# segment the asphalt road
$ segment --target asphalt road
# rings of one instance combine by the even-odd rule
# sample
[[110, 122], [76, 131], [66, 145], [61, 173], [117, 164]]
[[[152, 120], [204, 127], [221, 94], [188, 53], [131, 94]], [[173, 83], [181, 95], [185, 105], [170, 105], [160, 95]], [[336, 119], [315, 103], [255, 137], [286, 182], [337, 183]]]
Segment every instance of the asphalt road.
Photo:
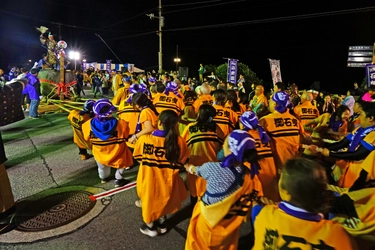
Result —
[[[66, 113], [46, 114], [40, 119], [25, 119], [16, 123], [0, 128], [5, 144], [5, 149], [8, 160], [6, 166], [15, 198], [17, 202], [46, 190], [58, 187], [77, 186], [85, 186], [111, 189], [115, 186], [112, 181], [105, 184], [100, 183], [95, 162], [93, 158], [83, 161], [79, 157], [77, 146], [73, 143], [72, 132]], [[141, 209], [136, 207], [133, 202], [137, 199], [136, 190], [132, 189], [112, 196], [110, 204], [95, 218], [77, 230], [67, 234], [27, 244], [5, 244], [0, 242], [0, 249], [51, 249], [55, 250], [62, 249], [66, 250], [71, 249], [154, 249], [173, 250], [184, 249], [187, 228], [189, 223], [189, 200], [185, 200], [183, 209], [170, 219], [171, 230], [167, 234], [151, 238], [140, 233], [139, 228], [142, 222]], [[251, 249], [251, 240], [249, 234], [252, 228], [248, 223], [242, 225], [241, 230], [240, 249]], [[128, 179], [135, 180], [138, 168], [134, 168], [125, 173]]]

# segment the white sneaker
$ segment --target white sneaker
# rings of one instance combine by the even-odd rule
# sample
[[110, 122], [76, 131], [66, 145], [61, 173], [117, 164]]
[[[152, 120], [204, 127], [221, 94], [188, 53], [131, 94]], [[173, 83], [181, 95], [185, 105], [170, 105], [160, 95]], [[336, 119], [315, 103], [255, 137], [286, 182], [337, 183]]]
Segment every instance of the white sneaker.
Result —
[[141, 233], [142, 233], [151, 237], [154, 237], [158, 235], [158, 232], [155, 226], [151, 227], [151, 228], [149, 227], [145, 224], [143, 224], [140, 228]]
[[136, 200], [135, 203], [136, 206], [140, 208], [142, 207], [141, 200]]

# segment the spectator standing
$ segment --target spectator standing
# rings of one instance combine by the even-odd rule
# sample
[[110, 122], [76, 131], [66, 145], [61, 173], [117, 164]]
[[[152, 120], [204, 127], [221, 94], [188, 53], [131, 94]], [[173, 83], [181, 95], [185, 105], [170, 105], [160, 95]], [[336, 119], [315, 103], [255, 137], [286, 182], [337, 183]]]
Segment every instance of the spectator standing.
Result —
[[42, 69], [46, 67], [47, 63], [47, 55], [45, 54], [43, 54], [42, 57], [38, 62], [37, 67], [38, 69]]
[[40, 83], [38, 77], [37, 78], [38, 73], [38, 69], [34, 68], [35, 69], [32, 69], [27, 79], [28, 79], [28, 83], [22, 93], [23, 94], [28, 94], [30, 99], [29, 117], [34, 119], [36, 118], [40, 118], [40, 117], [37, 112], [40, 101], [41, 92], [40, 89]]
[[354, 85], [354, 93], [355, 91], [354, 95], [357, 96], [362, 96], [365, 92], [363, 89], [359, 87], [357, 82], [354, 82], [353, 87]]
[[347, 92], [347, 96], [345, 98], [341, 103], [341, 105], [344, 105], [348, 107], [350, 111], [350, 115], [353, 115], [354, 111], [353, 112], [355, 101], [355, 100], [353, 96], [354, 94], [355, 96], [355, 91], [353, 90], [348, 90]]
[[203, 76], [205, 69], [202, 64], [200, 64], [200, 68], [198, 70], [199, 75], [199, 79], [200, 83], [203, 83]]
[[77, 83], [76, 84], [76, 94], [79, 98], [82, 91], [84, 95], [83, 88], [83, 81], [84, 77], [83, 76], [82, 71], [77, 71], [76, 74]]

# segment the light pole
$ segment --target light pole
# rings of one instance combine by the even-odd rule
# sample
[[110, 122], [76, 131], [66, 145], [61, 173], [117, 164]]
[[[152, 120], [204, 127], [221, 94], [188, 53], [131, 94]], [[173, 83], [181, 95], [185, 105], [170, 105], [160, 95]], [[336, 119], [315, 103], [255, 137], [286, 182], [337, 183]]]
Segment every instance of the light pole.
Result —
[[177, 57], [178, 58], [174, 58], [174, 62], [176, 63], [176, 73], [178, 70], [178, 65], [181, 61], [181, 59]]
[[76, 70], [76, 60], [79, 60], [80, 58], [80, 53], [76, 51], [70, 51], [69, 54], [69, 59], [75, 60], [74, 61], [74, 70]]

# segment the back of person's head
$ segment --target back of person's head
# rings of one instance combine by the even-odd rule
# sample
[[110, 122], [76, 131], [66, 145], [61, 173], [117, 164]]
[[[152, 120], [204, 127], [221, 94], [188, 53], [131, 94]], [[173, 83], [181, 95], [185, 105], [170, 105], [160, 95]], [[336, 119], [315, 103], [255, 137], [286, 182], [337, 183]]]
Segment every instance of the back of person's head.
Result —
[[246, 93], [240, 92], [239, 93], [239, 103], [244, 104], [249, 104], [248, 95]]
[[84, 103], [83, 110], [82, 109], [79, 113], [80, 115], [89, 114], [91, 118], [95, 116], [94, 110], [93, 112], [93, 108], [95, 103], [95, 101], [90, 99], [88, 100]]
[[168, 132], [165, 138], [164, 147], [166, 151], [166, 159], [172, 164], [177, 164], [179, 161], [181, 150], [179, 145], [178, 142], [179, 133], [177, 129], [178, 117], [178, 116], [175, 111], [169, 110], [165, 110], [160, 113], [158, 119], [161, 123], [163, 127], [163, 130]]
[[312, 101], [313, 99], [313, 97], [311, 93], [310, 92], [306, 92], [305, 90], [301, 96], [301, 101], [302, 103], [306, 101]]
[[284, 91], [285, 91], [285, 84], [282, 82], [276, 82], [275, 84], [279, 90]]
[[361, 107], [363, 112], [365, 113], [366, 117], [366, 118], [370, 118], [374, 119], [375, 122], [375, 103], [371, 102], [361, 102]]
[[117, 111], [117, 108], [107, 99], [104, 98], [94, 102], [93, 107], [92, 109], [96, 117], [95, 118], [100, 121], [103, 122], [109, 119], [113, 118], [112, 115], [112, 113]]
[[236, 111], [236, 112], [241, 110], [240, 107], [240, 106], [237, 99], [238, 99], [238, 98], [237, 94], [235, 90], [228, 90], [227, 93], [227, 100], [231, 102], [232, 102], [232, 110]]
[[355, 94], [355, 90], [353, 89], [349, 89], [347, 93], [349, 93], [350, 96], [354, 96]]
[[216, 102], [220, 105], [224, 105], [227, 99], [226, 91], [222, 89], [216, 89], [218, 90], [214, 91], [213, 96], [214, 97]]
[[184, 95], [184, 99], [185, 101], [189, 101], [196, 100], [197, 96], [195, 92], [193, 91], [185, 91]]
[[30, 73], [34, 75], [37, 74], [38, 74], [39, 70], [36, 68], [32, 68], [34, 69], [31, 69]]
[[196, 128], [200, 129], [203, 127], [210, 129], [214, 132], [216, 132], [216, 124], [213, 120], [213, 119], [216, 115], [216, 109], [212, 106], [208, 104], [202, 104], [199, 108], [197, 117], [196, 121], [198, 122], [193, 126], [189, 128], [191, 132], [196, 131]]
[[203, 95], [205, 95], [210, 94], [211, 90], [209, 85], [208, 83], [204, 83], [202, 84], [200, 89]]
[[137, 92], [139, 93], [135, 93], [132, 97], [132, 104], [134, 108], [137, 105], [141, 108], [147, 107], [151, 109], [155, 114], [155, 115], [159, 115], [155, 108], [151, 99], [145, 94], [141, 92]]
[[227, 137], [224, 142], [223, 148], [224, 154], [226, 157], [222, 163], [222, 167], [231, 167], [235, 166], [236, 162], [243, 166], [245, 162], [251, 163], [250, 174], [252, 178], [258, 173], [259, 168], [258, 159], [258, 155], [256, 149], [256, 142], [250, 135], [247, 131], [241, 130], [233, 130]]
[[314, 213], [322, 213], [327, 212], [328, 206], [327, 177], [324, 169], [315, 162], [311, 160], [303, 158], [294, 158], [296, 159], [291, 159], [286, 162], [282, 171], [279, 183], [280, 195], [282, 199], [298, 207]]
[[26, 73], [30, 71], [25, 67], [21, 69], [22, 74], [23, 73]]
[[227, 84], [224, 82], [220, 82], [217, 87], [217, 90], [222, 90], [226, 91], [227, 89]]
[[157, 82], [156, 85], [156, 89], [158, 93], [163, 93], [164, 92], [166, 87], [165, 86], [165, 85], [160, 82]]
[[150, 88], [150, 92], [153, 94], [157, 94], [158, 93], [157, 88], [157, 86], [155, 85], [151, 85]]

